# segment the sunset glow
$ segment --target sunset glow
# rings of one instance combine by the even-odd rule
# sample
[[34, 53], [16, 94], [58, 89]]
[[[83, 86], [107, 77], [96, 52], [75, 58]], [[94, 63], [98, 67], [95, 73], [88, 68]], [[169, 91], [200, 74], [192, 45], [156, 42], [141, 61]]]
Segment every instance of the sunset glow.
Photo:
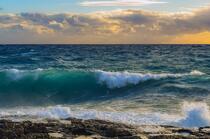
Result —
[[124, 43], [122, 44], [131, 43], [137, 44], [146, 43], [180, 43], [184, 44], [193, 43], [202, 43], [206, 44], [210, 43], [210, 0], [189, 0], [185, 1], [175, 0], [113, 0], [105, 0], [101, 1], [97, 0], [39, 0], [27, 2], [24, 0], [0, 0], [0, 43], [63, 43], [67, 44], [76, 43]]

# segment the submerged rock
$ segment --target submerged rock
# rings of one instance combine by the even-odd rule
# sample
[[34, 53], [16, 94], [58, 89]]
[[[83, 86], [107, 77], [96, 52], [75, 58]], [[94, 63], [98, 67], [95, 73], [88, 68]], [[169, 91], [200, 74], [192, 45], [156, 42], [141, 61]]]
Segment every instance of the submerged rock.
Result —
[[210, 139], [210, 127], [204, 127], [196, 129], [188, 129], [171, 126], [145, 125], [139, 126], [135, 126], [112, 122], [99, 120], [85, 120], [70, 118], [63, 120], [48, 120], [45, 122], [36, 123], [31, 121], [15, 122], [7, 120], [0, 120], [0, 138], [3, 139], [74, 139], [72, 138], [79, 139], [109, 139], [113, 138], [120, 139], [184, 139], [203, 138]]

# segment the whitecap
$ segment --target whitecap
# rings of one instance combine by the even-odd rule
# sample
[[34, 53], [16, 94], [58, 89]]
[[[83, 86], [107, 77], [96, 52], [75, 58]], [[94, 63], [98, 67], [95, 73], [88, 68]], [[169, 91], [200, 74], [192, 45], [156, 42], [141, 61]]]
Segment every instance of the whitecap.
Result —
[[3, 71], [0, 72], [6, 72], [7, 77], [8, 77], [12, 80], [19, 80], [31, 74], [35, 80], [36, 78], [37, 80], [39, 73], [43, 71], [43, 69], [39, 68], [32, 70], [26, 70], [12, 69], [7, 69]]
[[177, 78], [185, 76], [200, 76], [205, 74], [199, 71], [195, 70], [194, 70], [189, 73], [174, 73], [176, 74], [170, 73], [159, 73], [161, 74], [148, 73], [142, 74], [144, 73], [131, 73], [126, 71], [124, 72], [110, 72], [98, 70], [96, 73], [98, 76], [98, 80], [100, 84], [101, 84], [105, 83], [108, 87], [108, 88], [112, 89], [115, 88], [119, 88], [124, 87], [130, 84], [136, 85], [137, 84], [144, 81], [151, 80], [156, 80], [164, 78]]
[[184, 117], [178, 121], [178, 125], [180, 125], [186, 127], [194, 127], [198, 126], [199, 127], [206, 126], [210, 125], [210, 111], [209, 107], [206, 103], [196, 102], [198, 103], [188, 102], [184, 102], [182, 106], [182, 110], [184, 114]]

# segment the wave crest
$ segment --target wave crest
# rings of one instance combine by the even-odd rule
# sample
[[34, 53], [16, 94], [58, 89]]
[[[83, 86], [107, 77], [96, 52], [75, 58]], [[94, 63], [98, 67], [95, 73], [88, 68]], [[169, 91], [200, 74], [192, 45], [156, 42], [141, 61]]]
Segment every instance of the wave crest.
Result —
[[95, 78], [94, 74], [95, 76], [96, 74], [96, 80], [97, 80], [99, 84], [104, 84], [110, 89], [125, 87], [128, 85], [136, 85], [142, 82], [149, 80], [156, 80], [166, 78], [178, 78], [186, 76], [200, 76], [205, 74], [205, 73], [195, 70], [192, 71], [188, 73], [161, 73], [157, 74], [153, 73], [135, 73], [124, 71], [126, 72], [112, 72], [99, 70], [93, 71], [84, 71], [78, 70], [74, 71], [68, 70], [54, 70], [47, 69], [45, 70], [43, 69], [27, 70], [9, 69], [4, 71], [0, 71], [0, 73], [5, 73], [7, 78], [10, 80], [14, 81], [18, 81], [21, 79], [28, 78], [28, 77], [32, 79], [33, 80], [38, 80], [39, 78], [46, 77], [50, 77], [54, 78], [57, 74], [59, 77], [63, 77], [68, 76], [69, 78], [73, 78], [78, 75], [86, 77], [88, 77], [84, 75], [92, 76], [92, 78]]
[[176, 78], [186, 76], [200, 76], [205, 74], [201, 72], [196, 70], [194, 70], [189, 73], [178, 74], [166, 73], [157, 74], [149, 73], [144, 74], [140, 73], [121, 72], [114, 72], [98, 71], [96, 72], [100, 75], [98, 77], [99, 83], [104, 83], [111, 89], [115, 88], [119, 88], [124, 87], [130, 84], [134, 84], [135, 85], [141, 82], [149, 80], [155, 80], [165, 78]]
[[8, 69], [4, 71], [0, 71], [2, 72], [6, 72], [7, 77], [8, 77], [12, 80], [18, 80], [23, 78], [27, 76], [30, 76], [30, 73], [34, 74], [32, 75], [34, 79], [37, 79], [39, 75], [39, 73], [40, 73], [44, 70], [40, 68], [37, 69], [33, 70], [24, 70], [12, 69]]

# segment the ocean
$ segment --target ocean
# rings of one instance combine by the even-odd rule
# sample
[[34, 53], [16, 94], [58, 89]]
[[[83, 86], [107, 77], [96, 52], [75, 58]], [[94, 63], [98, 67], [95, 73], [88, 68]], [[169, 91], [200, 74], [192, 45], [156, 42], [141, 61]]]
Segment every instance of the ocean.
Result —
[[85, 119], [100, 119], [136, 125], [154, 125], [158, 124], [165, 125], [171, 125], [183, 127], [191, 127], [210, 126], [210, 45], [0, 45], [0, 118], [18, 120], [32, 119], [37, 120], [48, 118], [53, 118], [60, 119], [70, 117]]

